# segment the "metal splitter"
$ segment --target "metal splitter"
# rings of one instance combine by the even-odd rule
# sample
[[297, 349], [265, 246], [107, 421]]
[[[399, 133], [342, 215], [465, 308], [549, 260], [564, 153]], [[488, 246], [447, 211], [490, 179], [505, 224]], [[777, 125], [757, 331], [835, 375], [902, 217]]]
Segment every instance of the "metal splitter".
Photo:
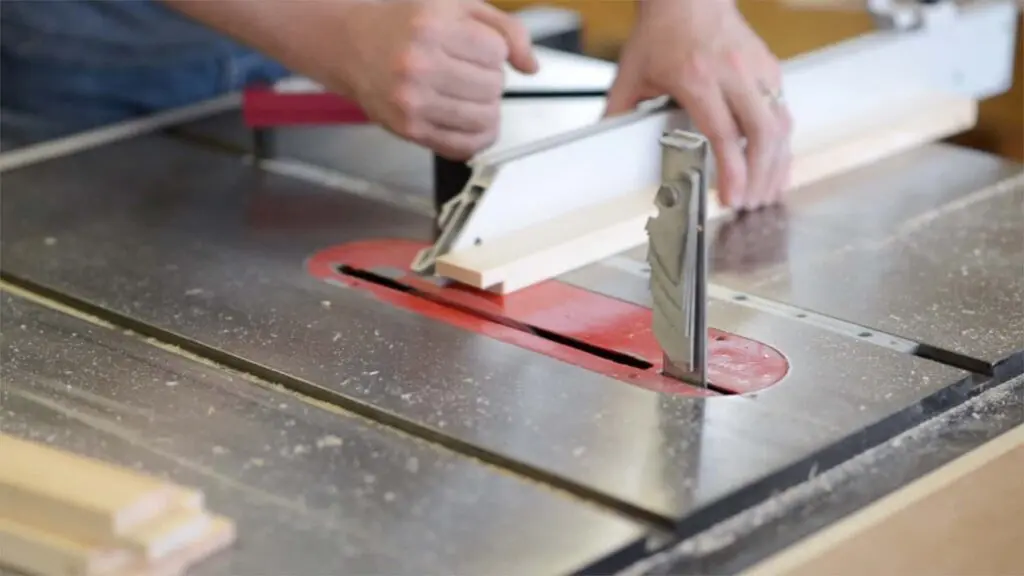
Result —
[[653, 332], [663, 350], [665, 375], [707, 388], [707, 252], [705, 240], [708, 188], [709, 144], [702, 135], [676, 130], [662, 136], [662, 183], [655, 197], [657, 215], [649, 219], [646, 228], [649, 238], [648, 259], [651, 269], [651, 288], [653, 307]]

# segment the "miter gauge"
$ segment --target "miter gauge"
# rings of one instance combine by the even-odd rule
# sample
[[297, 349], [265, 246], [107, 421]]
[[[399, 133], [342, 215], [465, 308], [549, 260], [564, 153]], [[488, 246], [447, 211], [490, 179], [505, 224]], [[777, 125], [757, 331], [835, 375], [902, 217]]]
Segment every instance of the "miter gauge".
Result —
[[[839, 141], [854, 128], [869, 124], [895, 110], [908, 110], [940, 93], [981, 100], [1006, 91], [1012, 85], [1018, 11], [1014, 0], [944, 1], [935, 5], [912, 5], [911, 17], [902, 16], [907, 0], [870, 0], [871, 9], [882, 24], [878, 30], [790, 59], [783, 64], [783, 88], [794, 126], [793, 143]], [[685, 113], [661, 99], [640, 105], [636, 111], [536, 141], [482, 153], [469, 163], [471, 174], [462, 191], [443, 206], [438, 219], [439, 233], [432, 246], [421, 251], [410, 267], [420, 274], [434, 274], [437, 258], [493, 243], [506, 237], [639, 191], [655, 189], [660, 183], [659, 138], [665, 133], [692, 125]], [[809, 152], [795, 147], [794, 154]]]
[[655, 196], [656, 215], [649, 219], [646, 228], [649, 237], [648, 260], [651, 269], [650, 286], [652, 297], [653, 331], [664, 352], [663, 369], [666, 375], [703, 387], [707, 387], [707, 250], [705, 240], [708, 195], [709, 149], [707, 140], [703, 136], [675, 129], [661, 138], [662, 154], [662, 183]]

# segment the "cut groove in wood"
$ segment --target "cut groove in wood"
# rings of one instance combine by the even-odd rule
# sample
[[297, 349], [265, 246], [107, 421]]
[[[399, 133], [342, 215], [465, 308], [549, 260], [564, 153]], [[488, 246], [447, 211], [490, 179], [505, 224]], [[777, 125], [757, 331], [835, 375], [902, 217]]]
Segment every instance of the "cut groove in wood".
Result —
[[[436, 274], [476, 288], [507, 294], [646, 243], [646, 221], [654, 212], [653, 198], [657, 188], [628, 193], [598, 205], [588, 207], [565, 216], [550, 219], [486, 243], [440, 256], [436, 262]], [[790, 181], [790, 189], [808, 185], [927, 143], [947, 137], [971, 128], [977, 121], [977, 103], [971, 99], [943, 96], [937, 96], [929, 101], [899, 110], [866, 124], [862, 122], [847, 132], [814, 137], [818, 142], [793, 142], [795, 155]], [[732, 211], [721, 206], [713, 192], [709, 208], [708, 220], [728, 216]]]
[[987, 576], [1020, 576], [1024, 571], [1024, 429], [1021, 425], [830, 527], [751, 568], [742, 576], [856, 576], [867, 574], [931, 574], [940, 575], [983, 574]]

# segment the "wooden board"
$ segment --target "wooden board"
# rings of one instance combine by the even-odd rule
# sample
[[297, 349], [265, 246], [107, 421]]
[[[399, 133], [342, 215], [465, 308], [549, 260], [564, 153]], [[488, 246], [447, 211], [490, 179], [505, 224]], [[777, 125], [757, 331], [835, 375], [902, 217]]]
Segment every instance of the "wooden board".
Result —
[[113, 541], [140, 525], [153, 520], [180, 502], [185, 501], [201, 507], [201, 495], [128, 470], [117, 469], [100, 462], [9, 436], [1, 436], [0, 444], [0, 515], [6, 519], [45, 530], [54, 530], [72, 536]]
[[89, 576], [174, 575], [235, 540], [235, 529], [231, 520], [206, 513], [203, 493], [101, 461], [79, 456], [41, 444], [0, 434], [0, 566], [39, 576]]
[[[437, 262], [438, 274], [478, 288], [489, 288], [499, 293], [510, 293], [548, 278], [554, 277], [580, 265], [600, 260], [646, 241], [645, 225], [649, 217], [655, 214], [653, 199], [656, 188], [625, 195], [608, 202], [579, 211], [566, 218], [554, 219], [504, 237], [500, 240], [439, 258]], [[726, 212], [716, 200], [712, 205], [709, 216], [717, 217]]]
[[176, 576], [206, 557], [232, 543], [236, 535], [233, 522], [225, 518], [214, 516], [204, 523], [201, 529], [188, 539], [176, 542], [173, 548], [166, 548], [160, 558], [147, 558], [126, 548], [92, 546], [60, 535], [17, 524], [0, 519], [0, 564], [35, 576]]
[[808, 576], [918, 575], [941, 576], [979, 575], [990, 576], [1019, 576], [1024, 573], [1024, 424], [956, 460], [829, 528], [745, 572], [743, 576]]
[[170, 510], [162, 516], [138, 527], [117, 542], [147, 561], [154, 561], [163, 559], [186, 546], [191, 542], [202, 538], [209, 528], [213, 518], [203, 511], [188, 507], [178, 507]]
[[[656, 188], [631, 193], [563, 217], [551, 219], [484, 244], [444, 255], [436, 261], [437, 274], [477, 288], [507, 294], [646, 243], [646, 221], [655, 211], [653, 198]], [[968, 129], [977, 121], [977, 103], [971, 99], [937, 96], [932, 100], [894, 112], [866, 126], [853, 127], [846, 133], [833, 133], [826, 142], [794, 142], [795, 159], [792, 167], [791, 188], [798, 188], [871, 163], [922, 144], [938, 140]], [[712, 194], [708, 220], [728, 216], [731, 212], [718, 203], [716, 194]]]
[[133, 554], [127, 550], [108, 547], [97, 548], [50, 532], [19, 524], [0, 518], [0, 560], [4, 566], [30, 574], [45, 576], [93, 576], [127, 569], [132, 564]]
[[178, 576], [183, 574], [193, 566], [215, 553], [231, 545], [236, 540], [236, 531], [234, 523], [229, 519], [214, 515], [201, 536], [192, 541], [188, 545], [181, 548], [153, 563], [147, 564], [139, 563], [123, 573], [117, 573], [110, 576]]

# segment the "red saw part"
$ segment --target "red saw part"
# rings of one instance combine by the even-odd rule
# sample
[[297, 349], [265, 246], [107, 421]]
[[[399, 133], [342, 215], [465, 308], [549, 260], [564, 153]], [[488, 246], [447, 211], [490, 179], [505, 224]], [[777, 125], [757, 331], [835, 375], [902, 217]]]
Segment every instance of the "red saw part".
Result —
[[[307, 271], [320, 280], [336, 282], [369, 292], [382, 301], [464, 329], [522, 347], [656, 392], [700, 396], [715, 395], [712, 391], [700, 389], [661, 375], [662, 352], [651, 330], [652, 313], [650, 309], [554, 280], [543, 282], [508, 295], [498, 295], [459, 285], [440, 286], [407, 270], [408, 265], [426, 244], [405, 240], [368, 240], [332, 247], [316, 253], [307, 260]], [[769, 346], [737, 335], [709, 329], [708, 380], [719, 391], [739, 394], [756, 392], [779, 382], [788, 372], [788, 361], [780, 352]], [[588, 351], [515, 327], [530, 326], [594, 347], [644, 361], [651, 367], [645, 369], [604, 358]], [[342, 266], [364, 271], [399, 270], [402, 276], [389, 278], [420, 293], [405, 292], [342, 272]]]
[[243, 94], [242, 110], [247, 127], [262, 128], [286, 126], [336, 124], [366, 124], [371, 122], [364, 111], [357, 103], [328, 92], [278, 92], [272, 87], [247, 88]]

